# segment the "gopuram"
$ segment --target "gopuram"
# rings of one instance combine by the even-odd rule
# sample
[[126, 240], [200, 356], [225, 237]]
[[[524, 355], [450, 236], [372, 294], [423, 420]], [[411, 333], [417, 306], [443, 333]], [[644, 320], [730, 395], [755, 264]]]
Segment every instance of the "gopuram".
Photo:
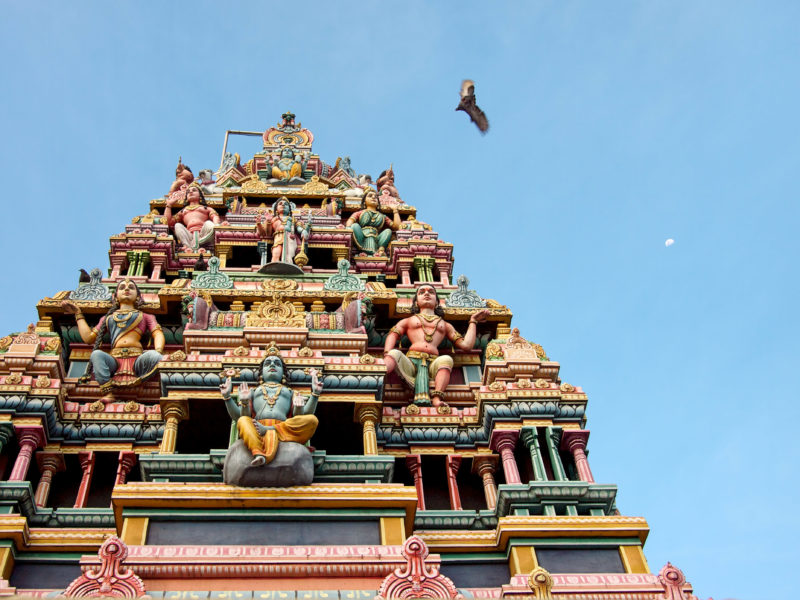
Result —
[[619, 512], [614, 484], [595, 481], [587, 457], [586, 396], [580, 387], [559, 379], [559, 366], [531, 336], [515, 328], [509, 307], [470, 288], [468, 278], [454, 269], [454, 248], [423, 220], [425, 199], [402, 187], [391, 166], [375, 177], [357, 173], [346, 155], [326, 162], [312, 151], [314, 136], [289, 113], [263, 133], [263, 149], [247, 160], [224, 149], [220, 168], [194, 171], [180, 160], [173, 179], [167, 164], [161, 194], [110, 239], [109, 268], [96, 268], [73, 289], [56, 292], [37, 303], [38, 321], [0, 338], [0, 594], [51, 597], [362, 599], [382, 598], [694, 599], [682, 572], [669, 564], [653, 574], [642, 551], [650, 528], [644, 519]]

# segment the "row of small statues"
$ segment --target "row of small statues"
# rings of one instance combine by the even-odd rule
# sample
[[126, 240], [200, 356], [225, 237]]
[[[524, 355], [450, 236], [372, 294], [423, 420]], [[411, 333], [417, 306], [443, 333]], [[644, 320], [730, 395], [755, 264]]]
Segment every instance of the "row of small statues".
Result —
[[[487, 320], [489, 311], [485, 309], [472, 313], [466, 333], [462, 335], [444, 319], [436, 289], [427, 283], [417, 287], [410, 317], [404, 318], [391, 328], [384, 345], [384, 357], [387, 374], [394, 372], [414, 390], [413, 404], [419, 406], [434, 406], [440, 414], [449, 414], [450, 408], [444, 401], [454, 363], [451, 355], [439, 355], [439, 346], [447, 338], [457, 350], [468, 351], [475, 347], [477, 323]], [[155, 317], [141, 310], [143, 298], [134, 280], [124, 279], [117, 286], [111, 308], [94, 327], [90, 327], [80, 309], [74, 302], [66, 300], [61, 303], [66, 312], [75, 316], [80, 337], [86, 344], [93, 344], [86, 379], [93, 377], [106, 392], [114, 387], [138, 385], [156, 373], [159, 363], [164, 357], [165, 337]], [[256, 464], [265, 464], [274, 456], [279, 441], [293, 441], [304, 444], [313, 434], [318, 422], [313, 415], [323, 385], [312, 372], [311, 397], [305, 401], [282, 383], [286, 368], [274, 343], [268, 349], [261, 366], [261, 381], [253, 391], [244, 383], [239, 386], [239, 406], [231, 400], [232, 384], [230, 377], [220, 386], [229, 413], [237, 425], [240, 436], [253, 455]], [[403, 335], [409, 339], [411, 345], [405, 353], [396, 348]], [[99, 349], [105, 334], [111, 339], [110, 352]], [[146, 350], [142, 339], [149, 334], [152, 339], [154, 350]]]

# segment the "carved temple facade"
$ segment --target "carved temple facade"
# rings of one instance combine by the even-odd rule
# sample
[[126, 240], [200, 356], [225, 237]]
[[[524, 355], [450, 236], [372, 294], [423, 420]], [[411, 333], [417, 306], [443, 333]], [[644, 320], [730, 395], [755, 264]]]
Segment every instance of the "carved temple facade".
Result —
[[[246, 162], [228, 153], [216, 173], [197, 177], [205, 205], [219, 215], [211, 237], [187, 248], [165, 212], [189, 208], [187, 190], [194, 174], [178, 176], [171, 192], [150, 202], [149, 209], [110, 238], [110, 264], [73, 289], [59, 292], [38, 302], [39, 321], [0, 340], [0, 595], [68, 596], [294, 598], [476, 597], [690, 599], [692, 591], [679, 570], [669, 565], [652, 574], [642, 550], [650, 528], [644, 518], [619, 512], [616, 484], [595, 481], [587, 454], [586, 396], [581, 388], [559, 379], [559, 366], [540, 346], [513, 326], [511, 311], [499, 301], [483, 297], [454, 271], [454, 247], [419, 217], [413, 190], [398, 193], [391, 169], [375, 179], [355, 173], [346, 156], [329, 165], [313, 152], [313, 135], [289, 113], [263, 133], [264, 149]], [[267, 345], [278, 345], [291, 388], [307, 396], [314, 367], [325, 384], [316, 413], [320, 423], [309, 445], [314, 467], [313, 484], [280, 488], [237, 487], [223, 483], [223, 462], [237, 435], [219, 392], [224, 379], [256, 385]], [[457, 350], [446, 340], [438, 351], [454, 359], [444, 410], [413, 403], [414, 391], [385, 365], [384, 344], [393, 325], [410, 314], [419, 283], [435, 286], [445, 320], [463, 334], [476, 310], [488, 309], [471, 350]], [[121, 281], [135, 281], [143, 299], [141, 310], [155, 317], [164, 335], [163, 357], [154, 374], [134, 385], [100, 384], [86, 373], [94, 347], [83, 339], [76, 316], [64, 307], [70, 300], [91, 328], [108, 312]], [[374, 189], [385, 219], [364, 211], [363, 195]], [[276, 241], [289, 227], [295, 244], [290, 253], [287, 236], [281, 260], [273, 260]], [[289, 204], [290, 225], [275, 220], [281, 197]], [[363, 224], [359, 239], [349, 221]]]

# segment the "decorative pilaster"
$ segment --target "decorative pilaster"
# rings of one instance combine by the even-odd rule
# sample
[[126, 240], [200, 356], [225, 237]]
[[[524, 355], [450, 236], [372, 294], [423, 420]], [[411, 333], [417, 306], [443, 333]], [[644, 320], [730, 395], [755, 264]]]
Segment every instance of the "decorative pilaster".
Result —
[[450, 505], [452, 510], [460, 510], [462, 509], [456, 476], [463, 458], [459, 455], [447, 455], [446, 460], [447, 476]]
[[162, 416], [165, 422], [164, 432], [161, 443], [159, 453], [162, 454], [170, 454], [175, 453], [178, 425], [179, 421], [187, 417], [188, 412], [184, 403], [173, 401], [162, 402]]
[[497, 500], [497, 489], [494, 477], [494, 473], [496, 469], [498, 460], [496, 456], [483, 456], [473, 458], [473, 464], [472, 469], [483, 479], [484, 492], [488, 509], [493, 510], [496, 508]]
[[65, 469], [64, 459], [62, 454], [53, 452], [39, 452], [36, 456], [37, 463], [39, 467], [41, 475], [34, 496], [34, 502], [37, 507], [42, 507], [46, 506], [54, 474]]
[[118, 461], [118, 466], [116, 474], [115, 485], [122, 485], [126, 483], [127, 477], [133, 467], [137, 461], [137, 456], [135, 452], [131, 451], [120, 451]]
[[74, 508], [82, 508], [86, 507], [90, 487], [95, 463], [95, 453], [91, 451], [78, 452], [78, 458], [82, 471], [82, 476], [78, 492], [75, 501]]
[[363, 405], [356, 408], [356, 416], [359, 422], [362, 426], [364, 455], [378, 455], [376, 431], [376, 425], [380, 416], [378, 407], [374, 405]]
[[562, 435], [562, 428], [558, 427], [546, 427], [546, 438], [553, 474], [556, 481], [566, 481], [567, 477], [561, 459], [559, 452], [560, 443]]
[[585, 450], [590, 432], [587, 430], [569, 430], [564, 432], [561, 442], [561, 448], [572, 453], [578, 474], [581, 481], [593, 483], [594, 479], [585, 453]]
[[498, 431], [496, 430], [492, 432], [490, 440], [490, 447], [500, 454], [506, 482], [510, 484], [521, 483], [519, 472], [514, 455], [514, 451], [519, 435], [519, 431]]
[[531, 456], [534, 478], [537, 481], [546, 481], [547, 477], [541, 453], [538, 436], [538, 430], [534, 427], [523, 427], [521, 430], [521, 438]]
[[408, 455], [406, 458], [406, 464], [413, 477], [418, 499], [418, 510], [425, 510], [425, 506], [423, 482], [421, 468], [421, 455]]
[[435, 262], [433, 258], [416, 256], [413, 261], [413, 265], [417, 271], [417, 282], [434, 282], [433, 269]]
[[33, 453], [36, 449], [45, 443], [45, 437], [43, 427], [39, 426], [21, 426], [15, 428], [16, 435], [20, 449], [8, 481], [24, 481], [27, 475]]

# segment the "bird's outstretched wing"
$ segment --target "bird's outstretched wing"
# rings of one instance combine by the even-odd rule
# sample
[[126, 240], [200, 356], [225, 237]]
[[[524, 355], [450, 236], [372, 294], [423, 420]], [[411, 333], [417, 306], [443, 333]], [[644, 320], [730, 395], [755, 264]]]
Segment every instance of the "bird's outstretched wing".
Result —
[[489, 127], [488, 119], [483, 111], [477, 106], [474, 91], [475, 86], [473, 80], [463, 80], [460, 94], [461, 98], [458, 106], [456, 110], [461, 110], [465, 112], [469, 115], [472, 122], [476, 125], [483, 135], [488, 131]]

